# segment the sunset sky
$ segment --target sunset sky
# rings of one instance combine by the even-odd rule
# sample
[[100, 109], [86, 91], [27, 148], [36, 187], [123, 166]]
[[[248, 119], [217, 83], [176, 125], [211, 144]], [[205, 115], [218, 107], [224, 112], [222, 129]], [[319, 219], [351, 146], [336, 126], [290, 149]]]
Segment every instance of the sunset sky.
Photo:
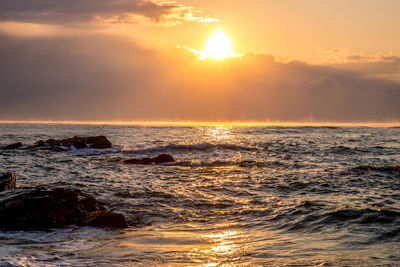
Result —
[[[173, 121], [235, 121], [396, 122], [400, 121], [400, 15], [400, 1], [396, 0], [300, 0], [197, 1], [191, 0], [170, 1], [118, 0], [0, 0], [0, 120], [30, 120]], [[212, 53], [221, 55], [218, 59]]]

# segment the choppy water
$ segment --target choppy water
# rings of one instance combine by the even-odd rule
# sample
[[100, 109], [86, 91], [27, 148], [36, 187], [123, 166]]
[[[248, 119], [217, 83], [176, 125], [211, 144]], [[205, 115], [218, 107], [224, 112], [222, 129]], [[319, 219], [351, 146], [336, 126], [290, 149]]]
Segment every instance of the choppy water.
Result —
[[[216, 266], [293, 265], [298, 266], [321, 265], [327, 266], [354, 265], [400, 265], [400, 175], [393, 173], [363, 172], [353, 169], [361, 165], [395, 165], [400, 163], [400, 128], [336, 127], [250, 127], [216, 126], [171, 127], [90, 125], [0, 124], [0, 146], [20, 141], [27, 145], [43, 139], [71, 137], [75, 135], [106, 135], [116, 147], [109, 150], [70, 150], [62, 152], [17, 150], [0, 151], [0, 172], [16, 171], [18, 186], [55, 183], [66, 180], [71, 186], [92, 194], [112, 208], [126, 215], [132, 227], [126, 230], [113, 230], [73, 227], [45, 232], [0, 231], [0, 266], [125, 266], [148, 265]], [[177, 159], [176, 163], [154, 166], [124, 165], [111, 160], [119, 158], [137, 158], [156, 155], [167, 152]]]

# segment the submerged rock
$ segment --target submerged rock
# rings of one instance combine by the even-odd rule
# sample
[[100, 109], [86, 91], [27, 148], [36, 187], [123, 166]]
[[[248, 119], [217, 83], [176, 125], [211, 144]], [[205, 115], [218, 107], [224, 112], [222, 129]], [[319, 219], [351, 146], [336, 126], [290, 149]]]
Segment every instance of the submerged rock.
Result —
[[400, 173], [400, 165], [392, 166], [380, 166], [366, 165], [362, 165], [364, 166], [359, 166], [357, 169], [365, 171], [374, 171], [387, 172], [391, 172]]
[[46, 147], [50, 148], [67, 147], [74, 147], [77, 149], [89, 148], [100, 149], [105, 149], [112, 148], [112, 144], [105, 136], [101, 136], [83, 137], [75, 136], [75, 137], [64, 139], [49, 139], [45, 141], [41, 140], [35, 143], [33, 147]]
[[63, 227], [69, 225], [88, 226], [118, 228], [127, 228], [128, 224], [124, 216], [105, 209], [93, 196], [73, 189], [63, 188], [58, 188], [50, 189], [43, 187], [21, 189], [0, 193], [0, 228], [8, 230], [27, 230], [57, 228]]
[[158, 156], [153, 158], [132, 159], [123, 160], [123, 163], [128, 164], [139, 164], [143, 165], [160, 164], [164, 163], [175, 162], [175, 160], [173, 156], [166, 154], [162, 154]]
[[0, 176], [0, 192], [2, 191], [11, 190], [15, 189], [16, 183], [16, 177], [14, 172], [9, 173], [5, 174], [4, 174]]
[[16, 142], [18, 143], [15, 143], [2, 147], [3, 150], [8, 150], [20, 148], [22, 147], [22, 143], [20, 142]]

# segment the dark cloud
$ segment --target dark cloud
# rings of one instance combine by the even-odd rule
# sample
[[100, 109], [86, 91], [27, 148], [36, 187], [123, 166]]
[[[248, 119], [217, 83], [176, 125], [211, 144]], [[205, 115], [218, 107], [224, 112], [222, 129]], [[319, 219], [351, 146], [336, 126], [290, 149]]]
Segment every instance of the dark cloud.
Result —
[[377, 62], [396, 63], [400, 63], [400, 57], [395, 55], [383, 55], [369, 56], [357, 54], [347, 55], [347, 60], [351, 62]]
[[335, 68], [349, 71], [357, 73], [363, 75], [367, 77], [381, 77], [387, 79], [398, 81], [400, 82], [400, 57], [394, 55], [386, 56], [388, 55], [369, 56], [357, 55], [347, 56], [348, 61], [342, 63], [332, 64], [331, 67]]
[[389, 62], [393, 62], [400, 63], [400, 57], [398, 56], [392, 55], [388, 56], [384, 55], [381, 55], [380, 58], [382, 61]]
[[35, 38], [29, 39], [0, 36], [0, 98], [0, 102], [2, 117], [17, 118], [29, 117], [38, 118], [99, 118], [103, 116], [119, 116], [118, 112], [121, 111], [120, 106], [129, 107], [133, 106], [137, 108], [144, 105], [143, 93], [151, 97], [151, 90], [158, 85], [158, 81], [151, 78], [159, 73], [154, 53], [138, 47], [136, 44], [113, 37], [107, 36], [90, 36], [82, 37], [47, 38]]
[[361, 61], [366, 60], [366, 57], [365, 56], [357, 55], [349, 55], [348, 57], [347, 55], [347, 60], [350, 61]]
[[77, 23], [89, 21], [97, 17], [108, 19], [125, 20], [127, 16], [134, 14], [138, 15], [142, 15], [157, 21], [163, 16], [172, 12], [172, 10], [181, 6], [174, 4], [168, 4], [162, 5], [146, 0], [0, 0], [0, 20], [7, 21], [16, 21], [55, 24], [66, 23]]
[[367, 78], [356, 73], [331, 67], [311, 65], [301, 62], [279, 63], [271, 55], [247, 55], [242, 58], [219, 63], [203, 62], [194, 63], [194, 54], [184, 49], [176, 49], [163, 53], [141, 47], [131, 41], [109, 35], [97, 35], [58, 37], [22, 38], [0, 35], [0, 120], [7, 120], [166, 120], [264, 120], [297, 121], [307, 120], [322, 121], [377, 121], [400, 120], [400, 87], [398, 83], [380, 79]]

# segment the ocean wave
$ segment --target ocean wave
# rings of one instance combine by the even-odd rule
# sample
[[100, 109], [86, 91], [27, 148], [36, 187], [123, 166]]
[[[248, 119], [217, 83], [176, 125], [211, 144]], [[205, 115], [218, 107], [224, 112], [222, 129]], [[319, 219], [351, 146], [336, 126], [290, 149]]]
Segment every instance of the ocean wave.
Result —
[[381, 166], [367, 165], [363, 165], [352, 169], [355, 171], [374, 171], [378, 172], [389, 173], [400, 174], [400, 165], [390, 166]]
[[390, 155], [394, 155], [398, 152], [394, 149], [389, 147], [376, 145], [377, 146], [365, 147], [352, 147], [340, 145], [338, 146], [331, 146], [333, 147], [327, 149], [326, 152], [335, 154], [344, 155], [348, 155], [369, 154], [381, 154]]
[[[322, 229], [335, 227], [335, 229], [339, 228], [356, 227], [365, 227], [369, 225], [377, 226], [378, 225], [386, 226], [390, 228], [390, 226], [397, 225], [400, 220], [400, 211], [385, 209], [377, 209], [367, 208], [363, 209], [343, 208], [328, 211], [323, 208], [325, 206], [310, 202], [306, 205], [293, 207], [277, 214], [272, 218], [273, 222], [277, 220], [281, 221], [278, 228], [290, 231], [301, 232], [320, 232]], [[397, 236], [399, 233], [395, 231], [393, 232], [389, 231], [387, 235]]]
[[264, 162], [262, 162], [250, 160], [242, 160], [234, 161], [226, 160], [204, 161], [199, 161], [193, 160], [195, 161], [179, 161], [174, 163], [170, 163], [168, 164], [169, 166], [190, 167], [196, 168], [197, 167], [228, 167], [235, 166], [245, 168], [249, 168], [258, 167], [260, 168], [265, 167], [268, 165]]
[[145, 154], [162, 152], [175, 151], [200, 151], [219, 150], [223, 150], [246, 151], [258, 151], [258, 147], [252, 147], [226, 143], [215, 144], [206, 142], [203, 143], [195, 144], [184, 145], [186, 144], [169, 144], [164, 146], [160, 146], [149, 148], [137, 150], [130, 150], [124, 149], [123, 151], [124, 153]]
[[224, 143], [215, 144], [206, 142], [202, 143], [196, 144], [174, 144], [174, 143], [162, 146], [151, 147], [142, 149], [116, 145], [112, 148], [106, 149], [97, 149], [89, 148], [77, 149], [72, 146], [42, 147], [35, 148], [26, 144], [21, 147], [11, 150], [30, 151], [52, 153], [62, 152], [72, 154], [85, 156], [107, 154], [115, 154], [119, 153], [130, 154], [153, 154], [169, 152], [203, 152], [217, 150], [244, 151], [256, 151], [260, 150], [256, 147], [240, 145], [236, 144]]
[[21, 147], [10, 149], [1, 149], [0, 147], [0, 152], [4, 151], [3, 153], [8, 151], [12, 151], [12, 152], [16, 151], [23, 152], [31, 152], [56, 153], [60, 153], [58, 152], [78, 155], [95, 155], [106, 154], [119, 153], [124, 150], [122, 146], [115, 146], [112, 148], [104, 149], [86, 148], [78, 149], [72, 146], [67, 146], [45, 147], [34, 147], [30, 145], [22, 145]]
[[362, 224], [384, 224], [398, 222], [400, 219], [400, 211], [391, 210], [387, 209], [379, 209], [375, 210], [373, 209], [368, 208], [364, 209], [340, 209], [327, 213], [324, 218], [322, 222], [327, 223], [338, 223], [336, 222], [342, 223], [351, 221]]
[[122, 149], [122, 147], [115, 147], [107, 149], [95, 149], [91, 148], [77, 149], [73, 147], [63, 150], [65, 152], [76, 155], [81, 156], [99, 155], [106, 154], [112, 154], [121, 153]]

